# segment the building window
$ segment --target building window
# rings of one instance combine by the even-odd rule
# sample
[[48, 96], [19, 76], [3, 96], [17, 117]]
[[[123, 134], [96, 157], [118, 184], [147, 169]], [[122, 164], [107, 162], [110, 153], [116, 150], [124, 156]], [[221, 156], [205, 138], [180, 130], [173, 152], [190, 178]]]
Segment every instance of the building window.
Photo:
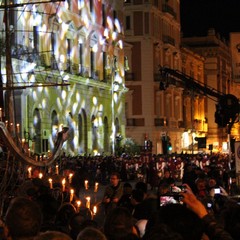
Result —
[[78, 11], [79, 15], [81, 15], [83, 6], [84, 5], [84, 1], [82, 0], [78, 0], [78, 9], [79, 13]]
[[[113, 18], [114, 22], [115, 24], [115, 21], [117, 18], [117, 13], [114, 9], [113, 14]], [[116, 31], [116, 26], [114, 23], [114, 31]]]
[[56, 33], [52, 32], [51, 35], [51, 47], [52, 53], [54, 53], [56, 49]]
[[131, 28], [131, 17], [130, 16], [126, 16], [126, 30], [130, 30]]
[[150, 30], [149, 32], [149, 21], [150, 23], [149, 18], [149, 13], [145, 13], [144, 16], [144, 20], [145, 30], [145, 34], [149, 34]]
[[67, 53], [66, 51], [67, 55], [67, 64], [66, 68], [67, 72], [70, 72], [71, 70], [71, 48], [72, 48], [71, 44], [71, 40], [69, 39], [67, 39]]
[[106, 15], [105, 4], [102, 4], [102, 26], [105, 27], [106, 27]]
[[71, 6], [72, 2], [71, 1], [73, 0], [67, 0], [68, 6], [68, 10], [71, 10]]
[[35, 26], [33, 28], [33, 40], [35, 52], [36, 50], [38, 53], [39, 49], [39, 33], [38, 28], [39, 27]]
[[93, 10], [93, 0], [90, 0], [89, 3], [90, 11], [92, 14]]
[[91, 64], [90, 68], [91, 66], [91, 78], [95, 79], [96, 77], [96, 63], [95, 65], [96, 59], [96, 54], [93, 50], [92, 48], [90, 52], [90, 58]]
[[83, 69], [84, 71], [83, 64], [83, 45], [81, 42], [79, 45], [79, 65], [80, 63], [79, 70], [82, 75], [83, 73]]
[[102, 60], [103, 64], [103, 80], [106, 80], [107, 76], [107, 68], [106, 70], [107, 66], [107, 57], [106, 52], [103, 52], [102, 57], [103, 55], [103, 62]]

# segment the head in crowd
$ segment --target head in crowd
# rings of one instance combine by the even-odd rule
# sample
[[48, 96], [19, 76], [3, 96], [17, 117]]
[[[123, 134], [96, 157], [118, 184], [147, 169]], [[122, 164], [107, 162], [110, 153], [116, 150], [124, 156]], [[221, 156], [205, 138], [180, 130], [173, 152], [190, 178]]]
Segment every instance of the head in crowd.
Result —
[[71, 239], [67, 234], [57, 231], [48, 231], [44, 232], [40, 234], [36, 237], [35, 236], [34, 240], [71, 240]]
[[39, 232], [41, 227], [42, 221], [42, 214], [40, 208], [36, 203], [29, 199], [24, 197], [16, 197], [11, 201], [6, 213], [5, 219], [6, 231], [6, 235], [11, 237], [14, 240], [20, 239], [23, 238], [28, 238], [36, 236]]
[[137, 233], [136, 229], [134, 225], [134, 220], [129, 210], [125, 208], [121, 207], [117, 207], [117, 208], [112, 209], [108, 214], [105, 219], [103, 229], [104, 229], [104, 233], [106, 236], [108, 240], [117, 240], [122, 239], [129, 235], [133, 233], [137, 235]]
[[232, 238], [235, 240], [239, 240], [240, 238], [240, 205], [236, 202], [228, 202], [225, 207], [223, 211], [221, 212], [221, 216], [223, 221], [224, 229], [231, 234]]
[[64, 203], [60, 208], [56, 215], [55, 221], [56, 229], [57, 229], [63, 232], [68, 233], [70, 232], [69, 224], [72, 217], [76, 214], [76, 210], [74, 206], [70, 203]]
[[41, 231], [51, 230], [55, 229], [55, 225], [54, 223], [56, 215], [56, 214], [60, 206], [60, 203], [49, 193], [39, 195], [38, 198], [36, 200], [37, 203], [40, 207], [43, 217], [43, 223], [41, 227]]
[[183, 238], [185, 240], [201, 240], [203, 233], [203, 227], [201, 219], [193, 212], [185, 206], [181, 204], [170, 204], [160, 207], [160, 208], [158, 212], [150, 218], [147, 224], [146, 229], [145, 238], [146, 236], [148, 240], [148, 235], [156, 228], [160, 226], [160, 224], [164, 224], [165, 225], [174, 232], [180, 234]]
[[158, 190], [159, 195], [163, 195], [169, 193], [170, 191], [170, 185], [167, 183], [163, 183], [159, 185]]
[[79, 212], [75, 213], [71, 218], [69, 222], [70, 228], [70, 233], [72, 238], [75, 239], [76, 239], [78, 234], [84, 227], [89, 226], [96, 227], [97, 229], [97, 225], [96, 222], [92, 220], [92, 215], [89, 209], [81, 207], [79, 210]]
[[143, 236], [143, 240], [184, 240], [182, 236], [174, 231], [168, 226], [164, 224], [159, 224], [159, 225], [152, 228], [150, 230], [146, 239], [146, 236]]
[[111, 186], [116, 187], [117, 187], [120, 181], [120, 174], [117, 172], [112, 172], [110, 176], [110, 182]]
[[205, 178], [197, 178], [195, 182], [196, 188], [196, 194], [198, 198], [204, 198], [208, 195], [207, 188], [207, 182]]
[[135, 205], [143, 201], [144, 199], [144, 192], [140, 189], [134, 189], [132, 192], [131, 198], [131, 202], [134, 206]]
[[142, 181], [138, 182], [135, 184], [135, 189], [139, 189], [142, 190], [146, 195], [147, 191], [147, 184], [144, 182], [140, 182]]
[[123, 185], [123, 193], [126, 194], [131, 194], [132, 190], [132, 186], [129, 182], [125, 182]]
[[106, 236], [99, 230], [95, 228], [91, 227], [86, 227], [85, 229], [81, 230], [77, 237], [77, 240], [107, 240]]

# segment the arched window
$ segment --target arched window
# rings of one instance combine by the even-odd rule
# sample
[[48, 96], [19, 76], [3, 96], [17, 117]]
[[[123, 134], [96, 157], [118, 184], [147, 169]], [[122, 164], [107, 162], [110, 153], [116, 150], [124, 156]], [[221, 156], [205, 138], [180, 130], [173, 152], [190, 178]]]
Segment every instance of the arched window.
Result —
[[33, 116], [34, 122], [33, 120], [34, 134], [34, 138], [33, 136], [34, 144], [34, 152], [40, 154], [42, 152], [41, 145], [42, 147], [41, 142], [41, 119], [40, 112], [38, 108], [37, 107], [34, 111]]
[[94, 150], [98, 150], [98, 144], [97, 129], [98, 129], [97, 118], [93, 115], [91, 119], [92, 125], [92, 148], [93, 152]]
[[108, 120], [106, 116], [104, 119], [104, 144], [103, 148], [105, 153], [106, 153], [110, 152], [109, 137], [109, 129]]
[[87, 153], [88, 151], [87, 147], [88, 143], [87, 126], [87, 119], [85, 110], [82, 109], [80, 114], [78, 116], [78, 139], [79, 149], [79, 153]]
[[59, 126], [59, 122], [57, 114], [58, 113], [54, 110], [53, 109], [51, 116], [51, 133], [53, 142], [57, 141], [56, 140], [59, 129], [58, 130]]

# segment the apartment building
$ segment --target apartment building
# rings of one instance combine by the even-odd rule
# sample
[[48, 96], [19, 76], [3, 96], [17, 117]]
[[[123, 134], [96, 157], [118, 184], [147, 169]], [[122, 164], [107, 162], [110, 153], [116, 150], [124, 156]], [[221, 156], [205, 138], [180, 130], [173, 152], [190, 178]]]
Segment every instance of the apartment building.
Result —
[[[209, 29], [207, 36], [198, 37], [182, 38], [182, 44], [189, 49], [194, 52], [205, 58], [204, 65], [204, 82], [208, 87], [213, 89], [219, 93], [219, 95], [230, 94], [234, 94], [231, 88], [233, 83], [232, 72], [232, 61], [231, 50], [229, 45], [226, 40], [222, 38], [216, 33], [214, 29]], [[215, 122], [215, 117], [216, 105], [218, 102], [219, 98], [214, 97], [210, 96], [206, 96], [206, 101], [207, 117], [206, 121], [208, 125], [207, 144], [213, 145], [213, 150], [219, 151], [228, 151], [228, 143], [229, 139], [227, 127], [219, 127]]]
[[[214, 30], [210, 29], [206, 37], [191, 37], [187, 38], [181, 37], [180, 16], [179, 8], [180, 0], [125, 0], [124, 5], [125, 42], [130, 45], [124, 53], [128, 56], [130, 69], [126, 76], [126, 85], [129, 90], [126, 96], [126, 115], [127, 119], [126, 130], [126, 135], [137, 140], [138, 144], [144, 146], [144, 142], [149, 139], [152, 143], [152, 153], [186, 152], [193, 153], [201, 151], [228, 151], [228, 136], [226, 128], [219, 127], [215, 122], [216, 105], [218, 101], [216, 95], [227, 94], [231, 93], [230, 87], [232, 82], [231, 75], [232, 70], [230, 49], [226, 42], [217, 35]], [[178, 77], [172, 75], [166, 79], [166, 75], [161, 74], [161, 67], [176, 71]], [[195, 89], [189, 84], [183, 84], [187, 79], [187, 83], [192, 80], [196, 82], [198, 86], [194, 85]], [[212, 97], [211, 91], [219, 92]], [[209, 88], [205, 94], [204, 87]]]
[[170, 84], [164, 91], [158, 87], [162, 78], [161, 71], [161, 67], [168, 67], [174, 69], [181, 70], [180, 35], [180, 16], [179, 7], [180, 1], [176, 0], [167, 1], [127, 0], [124, 3], [124, 12], [125, 42], [131, 46], [131, 51], [124, 51], [128, 57], [130, 69], [126, 75], [126, 85], [129, 90], [126, 96], [126, 136], [130, 137], [136, 140], [140, 146], [144, 146], [144, 142], [148, 140], [152, 142], [152, 153], [164, 153], [168, 152], [168, 145], [172, 152], [182, 152], [182, 135], [184, 128], [182, 124], [183, 120], [183, 113], [182, 109], [183, 103], [183, 89]]

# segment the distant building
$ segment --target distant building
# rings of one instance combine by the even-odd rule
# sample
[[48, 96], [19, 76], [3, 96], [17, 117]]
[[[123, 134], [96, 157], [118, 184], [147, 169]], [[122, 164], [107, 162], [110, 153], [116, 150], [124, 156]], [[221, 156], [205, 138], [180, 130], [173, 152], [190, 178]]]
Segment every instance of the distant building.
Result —
[[[185, 152], [194, 153], [199, 150], [200, 151], [206, 151], [206, 145], [202, 149], [197, 140], [198, 138], [202, 139], [207, 136], [208, 128], [208, 122], [207, 115], [208, 117], [207, 106], [207, 96], [199, 94], [199, 89], [189, 86], [187, 82], [184, 82], [184, 78], [182, 81], [182, 86], [184, 87], [183, 94], [183, 121], [182, 126], [184, 130], [182, 137], [182, 150]], [[196, 81], [201, 85], [204, 86], [205, 82], [204, 67], [205, 58], [201, 56], [187, 48], [181, 47], [182, 73], [190, 77]]]
[[[152, 152], [156, 154], [162, 153], [185, 152], [193, 153], [200, 151], [228, 151], [225, 147], [228, 140], [226, 128], [220, 127], [215, 123], [215, 115], [217, 99], [209, 95], [192, 88], [186, 84], [184, 86], [184, 80], [178, 81], [172, 76], [167, 78], [160, 72], [162, 66], [187, 75], [202, 86], [209, 87], [209, 93], [214, 88], [220, 95], [233, 93], [231, 87], [233, 82], [232, 75], [232, 61], [230, 49], [227, 43], [216, 34], [214, 30], [210, 29], [207, 36], [182, 38], [180, 31], [179, 1], [150, 1], [146, 0], [132, 1], [124, 1], [124, 21], [126, 49], [125, 53], [129, 60], [129, 70], [126, 74], [126, 85], [129, 90], [126, 96], [126, 136], [134, 139], [144, 148], [144, 143], [149, 139], [152, 143]], [[236, 133], [231, 133], [236, 137]], [[200, 140], [204, 143], [200, 145]]]
[[[216, 33], [214, 29], [209, 29], [207, 36], [200, 37], [196, 37], [182, 38], [182, 44], [189, 49], [194, 52], [205, 58], [204, 66], [204, 70], [205, 78], [204, 80], [205, 84], [211, 88], [215, 89], [221, 94], [228, 94], [232, 93], [231, 86], [233, 82], [232, 75], [232, 60], [230, 48], [226, 41], [220, 38]], [[206, 98], [206, 108], [208, 128], [207, 139], [207, 144], [213, 144], [213, 150], [227, 150], [222, 148], [228, 140], [227, 132], [225, 127], [223, 128], [219, 127], [215, 122], [215, 118], [216, 104], [219, 100], [210, 98]]]
[[[234, 95], [239, 99], [240, 99], [240, 32], [233, 32], [231, 33], [230, 34], [230, 44], [232, 59], [232, 66], [233, 70], [232, 77], [233, 81], [231, 81], [230, 90], [230, 92]], [[236, 141], [240, 141], [240, 122], [234, 124], [232, 131], [232, 135], [233, 137]]]
[[[183, 103], [182, 98], [183, 91], [175, 86], [170, 84], [165, 90], [159, 88], [161, 77], [160, 67], [166, 66], [170, 68], [181, 70], [180, 35], [180, 19], [179, 6], [180, 2], [176, 0], [172, 1], [124, 1], [124, 6], [123, 10], [124, 16], [125, 38], [125, 42], [132, 46], [130, 51], [126, 51], [126, 55], [128, 56], [130, 69], [126, 75], [126, 85], [129, 90], [126, 96], [126, 136], [135, 139], [139, 145], [144, 146], [144, 142], [148, 140], [152, 141], [152, 153], [159, 153], [182, 152], [182, 137], [183, 129], [181, 125], [183, 121], [182, 110]], [[171, 144], [169, 149], [166, 147]]]

